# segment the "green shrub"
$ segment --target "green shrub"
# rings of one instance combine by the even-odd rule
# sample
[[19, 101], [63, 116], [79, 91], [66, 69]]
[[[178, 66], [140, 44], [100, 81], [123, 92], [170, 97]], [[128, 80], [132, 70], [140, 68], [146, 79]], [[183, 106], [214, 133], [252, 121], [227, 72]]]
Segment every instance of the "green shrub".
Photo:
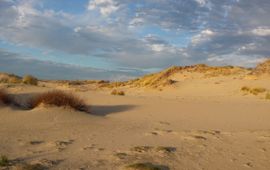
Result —
[[23, 78], [22, 82], [25, 84], [33, 85], [37, 85], [38, 83], [38, 79], [33, 76], [29, 75], [25, 75]]

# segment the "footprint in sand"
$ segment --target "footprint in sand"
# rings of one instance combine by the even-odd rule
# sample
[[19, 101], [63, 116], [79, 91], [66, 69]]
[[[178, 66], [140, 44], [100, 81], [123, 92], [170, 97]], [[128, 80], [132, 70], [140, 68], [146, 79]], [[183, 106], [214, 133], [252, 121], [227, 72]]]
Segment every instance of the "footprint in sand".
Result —
[[268, 135], [262, 135], [264, 136], [259, 136], [257, 140], [259, 142], [270, 142], [270, 136]]
[[97, 152], [102, 151], [106, 150], [104, 149], [106, 148], [98, 148], [97, 149], [96, 144], [90, 144], [92, 145], [88, 145], [82, 148], [82, 150], [89, 150]]
[[36, 140], [32, 140], [34, 141], [30, 141], [31, 146], [32, 145], [37, 145], [45, 143], [43, 142], [45, 141]]
[[178, 133], [172, 130], [168, 129], [161, 129], [155, 128], [155, 130], [151, 132], [146, 133], [147, 136], [151, 135], [155, 136], [162, 135], [177, 134], [178, 134]]
[[170, 125], [170, 123], [168, 122], [162, 121], [158, 122], [163, 125]]
[[58, 151], [64, 151], [62, 150], [66, 149], [66, 147], [74, 142], [74, 140], [61, 140], [63, 141], [58, 141], [54, 142], [55, 146], [56, 146]]

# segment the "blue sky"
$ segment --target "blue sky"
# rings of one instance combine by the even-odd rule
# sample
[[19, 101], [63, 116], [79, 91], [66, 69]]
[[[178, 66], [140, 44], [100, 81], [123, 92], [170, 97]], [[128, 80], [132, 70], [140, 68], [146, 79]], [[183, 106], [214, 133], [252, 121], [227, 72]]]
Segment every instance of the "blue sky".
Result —
[[[150, 72], [160, 70], [175, 65], [188, 65], [202, 63], [213, 65], [237, 65], [251, 67], [270, 56], [270, 22], [269, 18], [270, 12], [270, 0], [149, 0], [145, 1], [137, 0], [44, 0], [0, 0], [0, 71], [9, 72], [22, 75], [27, 73], [48, 79], [110, 79], [114, 80], [134, 78]], [[54, 74], [50, 70], [55, 70]]]

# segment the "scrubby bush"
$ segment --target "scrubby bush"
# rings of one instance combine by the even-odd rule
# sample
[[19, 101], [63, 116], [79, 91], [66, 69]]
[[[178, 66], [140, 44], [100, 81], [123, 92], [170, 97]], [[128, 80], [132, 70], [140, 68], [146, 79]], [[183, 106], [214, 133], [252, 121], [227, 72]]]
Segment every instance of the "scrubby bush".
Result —
[[250, 92], [255, 95], [258, 95], [259, 93], [263, 93], [267, 90], [264, 88], [253, 88]]
[[245, 86], [244, 86], [240, 89], [243, 91], [249, 92], [248, 91], [251, 89], [249, 87]]
[[7, 157], [8, 156], [2, 155], [0, 158], [0, 167], [3, 166], [1, 167], [6, 166], [10, 165], [9, 164], [9, 161]]
[[40, 105], [41, 104], [49, 105], [53, 105], [59, 107], [63, 106], [64, 107], [70, 107], [76, 110], [80, 111], [89, 112], [89, 109], [83, 100], [76, 96], [70, 93], [66, 93], [62, 91], [57, 90], [53, 90], [53, 91], [46, 92], [38, 95], [32, 98], [29, 102], [29, 106], [30, 108], [34, 108]]
[[115, 95], [124, 96], [125, 94], [125, 92], [123, 91], [114, 89], [111, 93], [111, 95]]
[[10, 104], [11, 103], [11, 99], [9, 95], [7, 94], [5, 90], [1, 89], [0, 90], [0, 103], [5, 104]]
[[25, 84], [33, 85], [37, 85], [38, 83], [38, 79], [33, 76], [29, 75], [25, 75], [23, 78], [22, 82]]
[[250, 93], [254, 95], [259, 95], [257, 94], [263, 93], [267, 91], [267, 89], [263, 88], [250, 88], [246, 86], [243, 86], [241, 89], [242, 91]]

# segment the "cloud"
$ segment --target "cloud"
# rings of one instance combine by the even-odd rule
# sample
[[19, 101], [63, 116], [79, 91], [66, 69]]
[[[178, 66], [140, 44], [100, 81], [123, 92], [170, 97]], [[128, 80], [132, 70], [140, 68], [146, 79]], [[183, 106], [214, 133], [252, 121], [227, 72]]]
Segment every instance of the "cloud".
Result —
[[[48, 8], [41, 8], [36, 1], [23, 0], [23, 1], [0, 0], [0, 40], [29, 47], [41, 49], [45, 51], [59, 51], [68, 54], [67, 57], [79, 55], [86, 57], [98, 57], [119, 67], [147, 69], [164, 68], [173, 65], [179, 65], [201, 63], [229, 64], [246, 63], [248, 66], [250, 62], [244, 62], [244, 58], [249, 61], [256, 61], [270, 55], [270, 28], [269, 11], [270, 7], [269, 0], [248, 1], [240, 0], [151, 0], [144, 1], [136, 0], [90, 0], [86, 5], [86, 9], [79, 14], [69, 13]], [[185, 42], [179, 41], [186, 38]]]
[[99, 9], [99, 11], [103, 16], [107, 16], [116, 11], [119, 9], [119, 6], [115, 1], [111, 0], [90, 0], [88, 6], [88, 10], [92, 10]]
[[70, 65], [46, 61], [37, 60], [29, 58], [23, 58], [18, 54], [5, 51], [0, 49], [0, 72], [6, 72], [13, 73], [21, 76], [29, 74], [36, 76], [42, 79], [60, 79], [65, 80], [65, 79], [69, 80], [84, 79], [93, 79], [118, 80], [125, 80], [137, 77], [146, 73], [138, 70], [127, 70], [123, 69], [119, 71], [108, 70], [98, 69], [87, 67], [82, 67], [74, 65]]

